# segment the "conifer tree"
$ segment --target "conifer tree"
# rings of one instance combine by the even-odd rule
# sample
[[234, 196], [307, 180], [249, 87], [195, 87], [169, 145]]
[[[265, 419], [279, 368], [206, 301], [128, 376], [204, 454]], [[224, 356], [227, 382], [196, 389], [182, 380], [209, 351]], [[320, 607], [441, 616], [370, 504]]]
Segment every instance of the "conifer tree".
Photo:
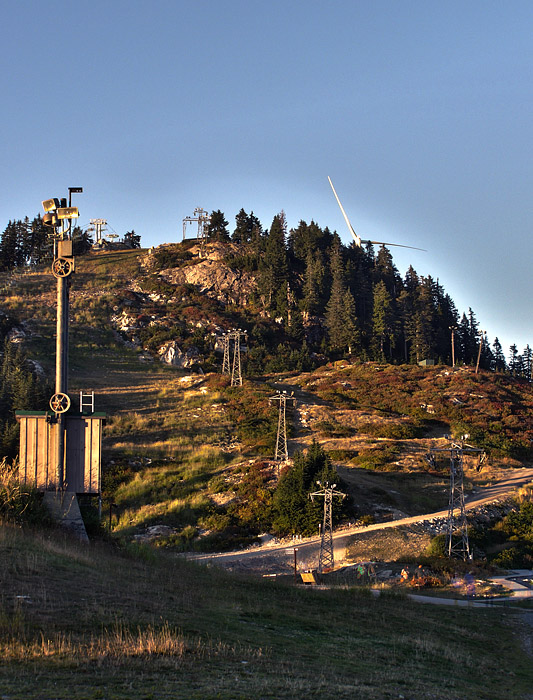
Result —
[[501, 344], [497, 336], [493, 344], [494, 366], [495, 371], [500, 372], [505, 372], [507, 368], [506, 360], [502, 348]]
[[249, 231], [248, 230], [248, 215], [242, 207], [235, 218], [236, 226], [233, 232], [232, 236], [232, 240], [237, 243], [243, 243], [248, 242]]
[[509, 371], [513, 376], [517, 376], [519, 372], [519, 368], [520, 364], [518, 358], [518, 350], [516, 344], [510, 345]]
[[228, 222], [225, 218], [223, 212], [220, 210], [216, 210], [211, 213], [210, 219], [207, 228], [207, 239], [223, 242], [226, 242], [230, 240], [228, 228]]
[[389, 359], [391, 355], [391, 347], [395, 337], [395, 332], [397, 321], [395, 310], [392, 297], [388, 290], [384, 281], [380, 280], [374, 287], [373, 322], [373, 335], [372, 348], [376, 359], [382, 360], [386, 360], [385, 345], [386, 340], [389, 346]]
[[524, 378], [531, 382], [532, 378], [533, 351], [529, 345], [527, 344], [522, 354], [523, 374]]
[[326, 306], [326, 325], [328, 332], [330, 348], [335, 352], [342, 352], [346, 350], [351, 353], [358, 343], [358, 335], [357, 320], [355, 314], [355, 302], [351, 293], [346, 284], [342, 254], [342, 245], [337, 236], [332, 246], [330, 265], [332, 281], [330, 298]]
[[259, 270], [259, 289], [267, 308], [284, 313], [287, 304], [286, 289], [288, 278], [288, 268], [287, 253], [285, 245], [285, 216], [283, 212], [274, 217], [270, 230], [264, 242], [264, 253], [260, 261]]

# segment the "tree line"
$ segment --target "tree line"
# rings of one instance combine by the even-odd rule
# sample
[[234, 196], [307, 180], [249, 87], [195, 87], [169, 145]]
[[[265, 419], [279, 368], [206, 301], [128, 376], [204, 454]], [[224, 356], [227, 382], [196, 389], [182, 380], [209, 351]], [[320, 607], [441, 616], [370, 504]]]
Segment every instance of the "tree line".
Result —
[[[27, 216], [23, 219], [9, 221], [0, 238], [0, 271], [7, 271], [30, 266], [34, 266], [51, 261], [53, 256], [53, 239], [51, 235], [52, 228], [43, 224], [42, 216], [38, 215], [31, 220]], [[92, 248], [94, 241], [89, 230], [74, 226], [72, 230], [73, 250], [75, 256], [83, 255]], [[133, 229], [124, 235], [123, 243], [132, 248], [139, 248], [141, 237]]]
[[371, 243], [359, 248], [355, 243], [345, 246], [336, 233], [313, 222], [300, 221], [297, 227], [288, 230], [284, 212], [275, 215], [269, 229], [265, 230], [256, 216], [241, 209], [235, 219], [235, 228], [231, 233], [222, 210], [213, 211], [207, 229], [208, 240], [243, 244], [238, 255], [230, 256], [229, 262], [255, 273], [258, 284], [258, 301], [271, 316], [282, 321], [291, 339], [306, 344], [306, 351], [325, 354], [334, 359], [351, 355], [384, 362], [413, 363], [429, 359], [438, 363], [475, 365], [478, 361], [481, 368], [504, 372], [531, 380], [532, 350], [528, 344], [521, 354], [515, 344], [510, 347], [508, 362], [498, 337], [491, 343], [483, 337], [474, 310], [460, 314], [453, 300], [438, 279], [418, 274], [412, 266], [401, 276], [388, 249], [383, 245], [376, 251]]

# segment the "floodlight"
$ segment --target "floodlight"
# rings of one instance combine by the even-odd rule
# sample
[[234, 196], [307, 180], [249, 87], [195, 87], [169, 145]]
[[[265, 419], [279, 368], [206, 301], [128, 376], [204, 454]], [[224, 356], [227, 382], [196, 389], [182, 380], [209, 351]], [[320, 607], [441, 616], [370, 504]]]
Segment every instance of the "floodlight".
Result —
[[46, 213], [45, 213], [42, 220], [44, 225], [54, 227], [56, 227], [59, 223], [58, 219], [55, 212], [48, 212]]
[[45, 212], [49, 212], [54, 211], [61, 206], [58, 198], [53, 198], [46, 200], [42, 201], [42, 205]]
[[56, 212], [58, 219], [70, 219], [79, 217], [79, 212], [77, 207], [62, 207], [58, 208]]

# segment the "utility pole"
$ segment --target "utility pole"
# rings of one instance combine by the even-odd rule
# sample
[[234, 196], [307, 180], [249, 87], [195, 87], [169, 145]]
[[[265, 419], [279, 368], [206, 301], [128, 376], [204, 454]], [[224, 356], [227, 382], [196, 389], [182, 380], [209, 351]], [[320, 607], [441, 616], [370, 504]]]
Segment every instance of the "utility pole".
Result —
[[454, 338], [455, 332], [458, 328], [455, 326], [450, 326], [449, 328], [451, 332], [451, 340], [452, 360], [452, 367], [455, 367], [455, 351]]
[[288, 460], [289, 456], [288, 455], [287, 432], [286, 425], [286, 407], [287, 401], [292, 401], [295, 406], [294, 391], [288, 396], [286, 390], [282, 392], [279, 392], [275, 395], [270, 397], [270, 401], [279, 401], [278, 427], [274, 460], [277, 461], [281, 461]]
[[336, 484], [329, 485], [329, 483], [322, 484], [317, 480], [317, 484], [321, 487], [319, 491], [314, 492], [310, 494], [310, 498], [314, 501], [314, 497], [324, 497], [324, 509], [322, 531], [318, 568], [319, 573], [334, 570], [334, 556], [333, 537], [332, 514], [332, 505], [334, 496], [339, 496], [344, 499], [345, 494], [335, 490]]
[[431, 461], [435, 462], [435, 452], [445, 452], [449, 453], [450, 466], [449, 501], [446, 531], [446, 542], [445, 546], [448, 557], [461, 558], [466, 561], [473, 558], [468, 539], [468, 525], [464, 497], [464, 473], [463, 460], [465, 454], [479, 454], [480, 464], [484, 461], [485, 454], [483, 450], [468, 445], [464, 442], [469, 435], [463, 435], [460, 442], [452, 442], [448, 448], [433, 449], [428, 456]]
[[480, 361], [481, 354], [485, 335], [486, 331], [482, 330], [480, 330], [480, 339], [478, 352], [476, 366], [475, 373], [477, 374], [478, 372]]

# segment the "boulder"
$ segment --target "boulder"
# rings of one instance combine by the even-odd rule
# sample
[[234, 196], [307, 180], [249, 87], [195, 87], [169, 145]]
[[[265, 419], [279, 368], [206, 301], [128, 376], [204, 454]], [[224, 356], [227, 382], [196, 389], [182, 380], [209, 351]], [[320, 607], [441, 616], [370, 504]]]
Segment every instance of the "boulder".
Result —
[[165, 363], [180, 368], [189, 368], [198, 363], [200, 357], [198, 348], [195, 346], [191, 346], [185, 352], [180, 348], [176, 341], [168, 341], [161, 346], [158, 350], [159, 359]]

